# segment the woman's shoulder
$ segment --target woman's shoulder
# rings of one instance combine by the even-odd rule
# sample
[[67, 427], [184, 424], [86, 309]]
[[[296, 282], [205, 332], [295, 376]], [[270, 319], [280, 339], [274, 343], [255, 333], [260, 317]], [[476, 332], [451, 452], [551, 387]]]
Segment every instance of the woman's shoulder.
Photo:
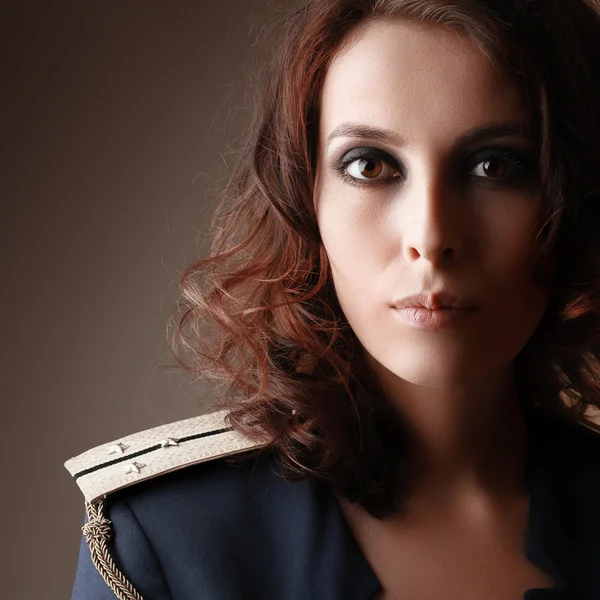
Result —
[[[225, 421], [226, 411], [219, 411], [133, 434], [92, 449], [64, 463], [85, 496], [86, 515], [72, 600], [102, 600], [110, 598], [139, 598], [121, 590], [133, 589], [143, 597], [169, 599], [176, 586], [179, 598], [195, 598], [198, 589], [219, 591], [206, 597], [232, 598], [253, 597], [246, 586], [273, 587], [272, 574], [265, 566], [277, 561], [279, 574], [288, 572], [288, 581], [298, 581], [300, 565], [308, 565], [315, 550], [315, 541], [323, 529], [339, 525], [330, 512], [334, 509], [324, 496], [328, 491], [308, 479], [287, 480], [282, 474], [272, 452], [228, 427]], [[286, 563], [284, 556], [296, 557]]]
[[[65, 466], [84, 495], [86, 514], [72, 599], [101, 600], [112, 598], [171, 598], [171, 580], [183, 577], [190, 560], [197, 560], [208, 569], [216, 567], [203, 556], [219, 556], [223, 547], [219, 521], [239, 519], [240, 507], [252, 477], [248, 477], [249, 459], [262, 446], [237, 433], [224, 421], [227, 413], [223, 410], [141, 431], [90, 449], [66, 461]], [[266, 460], [254, 458], [254, 466], [259, 465], [258, 473], [264, 477]], [[240, 460], [237, 466], [227, 464], [224, 459], [234, 456]], [[194, 570], [200, 575], [203, 565]]]

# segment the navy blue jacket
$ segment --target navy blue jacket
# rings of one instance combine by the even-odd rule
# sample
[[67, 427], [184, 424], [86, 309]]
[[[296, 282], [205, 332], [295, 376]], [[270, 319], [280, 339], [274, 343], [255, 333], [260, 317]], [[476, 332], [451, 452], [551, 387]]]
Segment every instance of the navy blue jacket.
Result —
[[[198, 464], [151, 479], [112, 494], [106, 501], [106, 511], [115, 531], [110, 546], [117, 566], [146, 600], [370, 600], [381, 590], [378, 579], [358, 546], [329, 487], [315, 480], [285, 481], [271, 452], [252, 452], [237, 466], [220, 459]], [[539, 415], [528, 418], [530, 441], [527, 462], [527, 479], [530, 491], [530, 516], [526, 550], [527, 558], [564, 585], [555, 588], [527, 590], [523, 600], [600, 600], [600, 435], [594, 431], [554, 418]], [[115, 596], [92, 564], [87, 544], [82, 538], [72, 600], [114, 600]]]

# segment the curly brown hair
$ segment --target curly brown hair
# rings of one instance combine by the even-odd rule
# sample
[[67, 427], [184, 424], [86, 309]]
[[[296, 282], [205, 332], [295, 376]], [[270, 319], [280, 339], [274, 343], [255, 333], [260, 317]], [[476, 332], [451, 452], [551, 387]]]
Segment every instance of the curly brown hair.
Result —
[[401, 421], [366, 362], [364, 352], [337, 302], [312, 200], [317, 148], [320, 93], [328, 63], [368, 20], [393, 16], [455, 29], [469, 36], [493, 64], [509, 70], [527, 97], [530, 123], [540, 142], [539, 167], [543, 205], [537, 236], [542, 241], [533, 277], [552, 294], [540, 324], [515, 360], [519, 396], [523, 404], [593, 428], [587, 410], [600, 408], [600, 300], [598, 294], [600, 262], [600, 17], [588, 0], [560, 0], [309, 0], [290, 10], [272, 26], [251, 66], [254, 112], [236, 168], [222, 192], [211, 226], [214, 231], [209, 256], [195, 260], [181, 275], [177, 325], [170, 341], [178, 363], [191, 372], [229, 385], [216, 407], [229, 409], [228, 424], [250, 438], [264, 442], [277, 454], [285, 476], [294, 479], [310, 476], [325, 481], [345, 499], [358, 503], [376, 519], [400, 510], [410, 487], [406, 439]]

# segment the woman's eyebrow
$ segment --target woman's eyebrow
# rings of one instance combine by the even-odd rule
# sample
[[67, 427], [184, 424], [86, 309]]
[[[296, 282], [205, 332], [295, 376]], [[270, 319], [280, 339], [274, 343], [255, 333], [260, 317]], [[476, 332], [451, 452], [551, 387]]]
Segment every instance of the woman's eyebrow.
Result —
[[[476, 127], [466, 132], [455, 141], [454, 146], [457, 147], [474, 144], [488, 139], [512, 135], [518, 135], [530, 139], [534, 139], [529, 131], [527, 123], [516, 121], [508, 121], [506, 122], [490, 122]], [[361, 138], [384, 142], [399, 147], [405, 146], [405, 141], [399, 134], [394, 131], [370, 125], [346, 121], [338, 125], [329, 135], [326, 140], [326, 150], [334, 138], [341, 137], [350, 137]]]

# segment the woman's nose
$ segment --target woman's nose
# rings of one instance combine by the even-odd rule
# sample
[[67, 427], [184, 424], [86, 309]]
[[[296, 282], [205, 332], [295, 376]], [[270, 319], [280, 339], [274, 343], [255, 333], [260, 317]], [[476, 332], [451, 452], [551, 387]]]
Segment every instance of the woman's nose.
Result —
[[397, 203], [400, 208], [397, 221], [403, 249], [407, 259], [411, 261], [421, 259], [434, 263], [456, 259], [460, 252], [465, 239], [461, 227], [462, 222], [456, 193], [438, 177], [431, 177], [424, 181], [415, 181], [404, 190], [403, 198]]

